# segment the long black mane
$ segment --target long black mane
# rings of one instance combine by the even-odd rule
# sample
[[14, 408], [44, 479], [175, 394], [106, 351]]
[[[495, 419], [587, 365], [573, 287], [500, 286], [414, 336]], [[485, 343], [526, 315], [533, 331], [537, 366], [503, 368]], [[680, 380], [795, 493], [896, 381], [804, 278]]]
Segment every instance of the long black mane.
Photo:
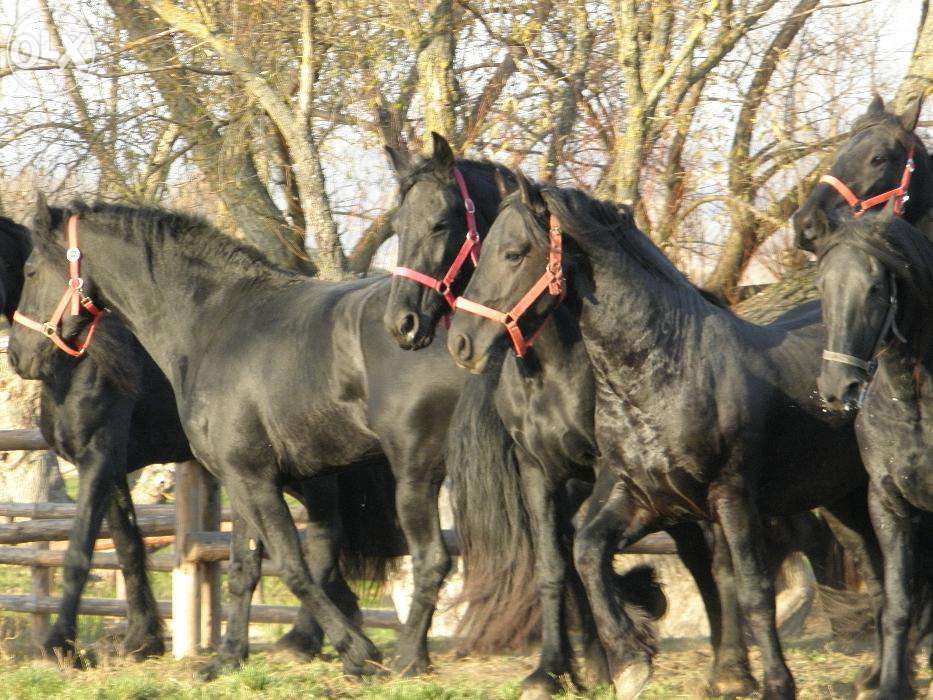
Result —
[[[549, 246], [549, 236], [545, 214], [550, 213], [556, 216], [563, 230], [578, 240], [598, 241], [600, 247], [619, 248], [638, 262], [650, 273], [679, 287], [696, 292], [710, 303], [723, 308], [729, 308], [724, 300], [692, 283], [637, 226], [630, 206], [611, 201], [598, 199], [579, 189], [545, 185], [537, 188], [546, 209], [532, 213], [530, 208], [518, 208], [523, 217], [534, 217], [534, 225], [526, 227], [538, 238], [540, 245]], [[512, 204], [522, 195], [519, 191], [505, 198], [500, 206], [500, 210]]]
[[18, 303], [24, 282], [23, 266], [31, 251], [32, 245], [28, 229], [5, 217], [0, 217], [0, 271], [2, 287], [2, 303], [4, 315], [12, 322], [12, 315]]
[[257, 249], [222, 232], [200, 217], [167, 209], [148, 207], [134, 207], [98, 201], [90, 206], [81, 201], [73, 201], [66, 210], [51, 207], [53, 226], [60, 224], [68, 215], [75, 214], [82, 216], [93, 215], [101, 225], [113, 224], [115, 229], [122, 231], [128, 236], [139, 236], [151, 242], [154, 247], [161, 247], [168, 242], [172, 242], [183, 248], [193, 259], [201, 261], [207, 266], [223, 269], [240, 278], [258, 278], [289, 280], [304, 277], [296, 273], [276, 266]]

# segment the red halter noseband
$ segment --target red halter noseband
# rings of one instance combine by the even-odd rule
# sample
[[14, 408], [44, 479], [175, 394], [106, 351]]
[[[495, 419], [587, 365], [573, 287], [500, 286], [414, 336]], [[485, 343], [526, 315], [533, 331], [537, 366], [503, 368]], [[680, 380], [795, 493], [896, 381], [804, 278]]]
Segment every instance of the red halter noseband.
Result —
[[[77, 243], [78, 215], [72, 215], [67, 222], [67, 238], [68, 246], [66, 257], [69, 263], [69, 280], [67, 288], [48, 322], [42, 323], [29, 318], [18, 311], [14, 313], [13, 320], [30, 329], [42, 333], [61, 350], [72, 357], [81, 357], [90, 345], [97, 326], [104, 312], [97, 308], [91, 299], [82, 294], [83, 280], [80, 276], [80, 266], [81, 252]], [[63, 316], [70, 304], [70, 315], [78, 315], [82, 307], [94, 317], [85, 338], [76, 348], [70, 347], [59, 334]]]
[[517, 357], [523, 357], [538, 335], [540, 328], [527, 340], [518, 325], [519, 320], [528, 310], [546, 291], [553, 296], [563, 298], [565, 291], [565, 282], [562, 270], [562, 232], [557, 218], [552, 214], [549, 220], [549, 235], [550, 245], [548, 262], [544, 273], [514, 306], [506, 313], [469, 300], [461, 296], [455, 300], [455, 308], [483, 317], [504, 325], [511, 339]]
[[454, 167], [452, 172], [462, 195], [466, 211], [467, 231], [466, 238], [451, 265], [444, 276], [439, 280], [423, 273], [403, 266], [397, 266], [392, 271], [392, 275], [405, 277], [434, 290], [446, 300], [452, 310], [455, 306], [456, 298], [450, 290], [468, 256], [476, 266], [481, 245], [481, 241], [477, 229], [475, 215], [475, 205], [469, 194], [464, 178], [458, 169]]
[[867, 211], [894, 198], [894, 212], [895, 216], [902, 216], [904, 205], [909, 199], [908, 191], [912, 173], [915, 169], [914, 162], [914, 149], [912, 145], [908, 152], [908, 156], [902, 176], [900, 185], [896, 188], [867, 199], [860, 200], [847, 185], [833, 175], [823, 175], [819, 182], [827, 184], [834, 188], [853, 209], [856, 218], [861, 216]]

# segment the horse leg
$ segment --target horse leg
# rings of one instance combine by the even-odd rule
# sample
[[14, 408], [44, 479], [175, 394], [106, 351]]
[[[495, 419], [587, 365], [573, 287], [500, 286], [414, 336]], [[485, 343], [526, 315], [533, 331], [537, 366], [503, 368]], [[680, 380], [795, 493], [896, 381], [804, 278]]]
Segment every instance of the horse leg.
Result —
[[884, 563], [884, 604], [882, 616], [882, 638], [881, 671], [878, 688], [866, 690], [859, 694], [859, 700], [906, 698], [912, 696], [911, 683], [911, 667], [907, 652], [911, 610], [910, 584], [912, 579], [913, 555], [912, 529], [908, 507], [902, 502], [892, 503], [894, 498], [873, 483], [869, 489], [869, 511], [882, 548]]
[[107, 518], [125, 581], [128, 616], [128, 626], [123, 649], [139, 661], [164, 654], [163, 626], [147, 573], [147, 555], [142, 534], [138, 527], [134, 506], [125, 473], [115, 479], [115, 488]]
[[763, 552], [763, 540], [759, 515], [742, 485], [737, 488], [715, 488], [711, 490], [713, 509], [720, 524], [732, 558], [737, 581], [737, 590], [739, 602], [761, 651], [764, 674], [763, 698], [795, 698], [795, 685], [784, 658], [777, 632], [775, 613], [775, 598], [773, 580], [768, 573]]
[[[362, 625], [362, 616], [356, 597], [341, 574], [338, 564], [341, 539], [341, 515], [339, 511], [340, 495], [336, 476], [331, 475], [301, 482], [297, 486], [300, 498], [307, 511], [309, 520], [305, 532], [304, 554], [313, 579], [322, 586], [329, 599], [333, 601], [345, 616], [358, 625]], [[308, 608], [302, 605], [294, 627], [276, 643], [276, 647], [304, 659], [311, 659], [320, 653], [323, 641], [323, 631]]]
[[231, 545], [228, 578], [228, 593], [230, 598], [229, 615], [224, 638], [216, 655], [198, 669], [197, 675], [204, 680], [211, 680], [229, 671], [240, 667], [249, 655], [249, 623], [252, 598], [261, 577], [262, 560], [264, 548], [262, 542], [244, 518], [235, 509], [232, 520]]
[[612, 593], [613, 568], [612, 559], [618, 543], [623, 547], [635, 541], [646, 531], [650, 516], [633, 508], [626, 486], [604, 467], [598, 470], [598, 476], [584, 526], [577, 533], [574, 543], [574, 561], [583, 581], [596, 623], [598, 633], [606, 653], [617, 696], [621, 698], [636, 698], [651, 676], [651, 662], [656, 646], [650, 635], [637, 627]]
[[104, 516], [109, 508], [118, 469], [123, 469], [125, 459], [107, 446], [99, 443], [106, 439], [111, 431], [101, 431], [94, 437], [85, 454], [75, 461], [79, 464], [79, 491], [74, 518], [64, 562], [62, 580], [62, 601], [59, 607], [58, 616], [43, 646], [44, 653], [52, 657], [72, 657], [76, 667], [82, 667], [83, 663], [76, 653], [77, 615], [80, 600], [89, 572], [93, 549]]
[[558, 516], [553, 486], [546, 477], [540, 465], [522, 449], [517, 448], [516, 453], [522, 484], [523, 499], [530, 518], [535, 556], [535, 573], [542, 614], [542, 639], [537, 668], [522, 683], [522, 697], [526, 699], [548, 697], [561, 690], [560, 676], [572, 677], [572, 650], [566, 628], [566, 618], [564, 605], [567, 562], [564, 557], [558, 535]]
[[882, 553], [868, 511], [868, 492], [860, 489], [838, 502], [824, 506], [820, 510], [827, 525], [837, 540], [842, 544], [844, 549], [853, 559], [871, 600], [875, 621], [874, 637], [875, 649], [871, 666], [860, 673], [855, 682], [857, 691], [877, 688], [880, 680], [882, 647], [882, 616], [884, 592], [883, 587], [884, 565]]
[[[439, 464], [432, 470], [412, 470], [398, 477], [396, 489], [396, 503], [399, 521], [409, 547], [412, 560], [414, 590], [408, 617], [398, 640], [398, 654], [393, 665], [395, 670], [404, 675], [416, 675], [427, 671], [430, 667], [427, 643], [427, 635], [441, 586], [451, 566], [450, 557], [443, 542], [438, 511], [439, 492], [444, 476], [443, 464]], [[394, 465], [402, 462], [389, 458]]]
[[710, 640], [714, 656], [706, 691], [713, 696], [748, 696], [757, 689], [757, 683], [749, 670], [748, 657], [736, 596], [734, 575], [731, 558], [720, 527], [714, 525], [709, 528], [712, 547], [700, 526], [693, 524], [681, 524], [669, 528], [668, 532], [674, 540], [678, 555], [691, 574], [703, 601], [710, 625]]
[[371, 674], [379, 671], [378, 662], [382, 660], [379, 651], [357, 626], [348, 620], [327, 596], [321, 586], [311, 576], [302, 552], [300, 538], [279, 486], [258, 474], [244, 474], [229, 468], [211, 470], [219, 477], [226, 488], [233, 506], [259, 534], [260, 538], [269, 550], [275, 563], [280, 567], [282, 580], [324, 629], [326, 636], [340, 655], [344, 665], [344, 671], [351, 675]]

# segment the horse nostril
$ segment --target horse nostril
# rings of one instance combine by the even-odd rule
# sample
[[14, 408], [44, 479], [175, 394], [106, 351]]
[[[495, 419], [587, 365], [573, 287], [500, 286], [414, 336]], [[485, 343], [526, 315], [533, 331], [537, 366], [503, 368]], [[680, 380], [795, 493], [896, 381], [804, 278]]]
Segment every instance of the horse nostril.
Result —
[[418, 319], [415, 313], [407, 312], [402, 315], [398, 325], [399, 334], [403, 337], [416, 334], [418, 326]]
[[472, 344], [468, 337], [462, 334], [458, 334], [454, 340], [454, 350], [457, 358], [462, 361], [465, 362], [470, 360], [472, 355]]
[[853, 381], [847, 385], [841, 394], [841, 401], [846, 410], [858, 410], [861, 406], [861, 390], [862, 384], [858, 381]]

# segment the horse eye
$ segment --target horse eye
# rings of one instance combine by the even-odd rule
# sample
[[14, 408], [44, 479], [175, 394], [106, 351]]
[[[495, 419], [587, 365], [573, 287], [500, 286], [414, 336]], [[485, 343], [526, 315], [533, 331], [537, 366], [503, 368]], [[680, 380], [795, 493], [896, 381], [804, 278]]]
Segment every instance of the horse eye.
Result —
[[871, 162], [872, 164], [879, 165], [884, 163], [887, 161], [887, 157], [882, 154], [877, 154], [872, 157]]
[[507, 261], [515, 263], [521, 261], [525, 257], [523, 252], [510, 251], [505, 253], [505, 257]]

